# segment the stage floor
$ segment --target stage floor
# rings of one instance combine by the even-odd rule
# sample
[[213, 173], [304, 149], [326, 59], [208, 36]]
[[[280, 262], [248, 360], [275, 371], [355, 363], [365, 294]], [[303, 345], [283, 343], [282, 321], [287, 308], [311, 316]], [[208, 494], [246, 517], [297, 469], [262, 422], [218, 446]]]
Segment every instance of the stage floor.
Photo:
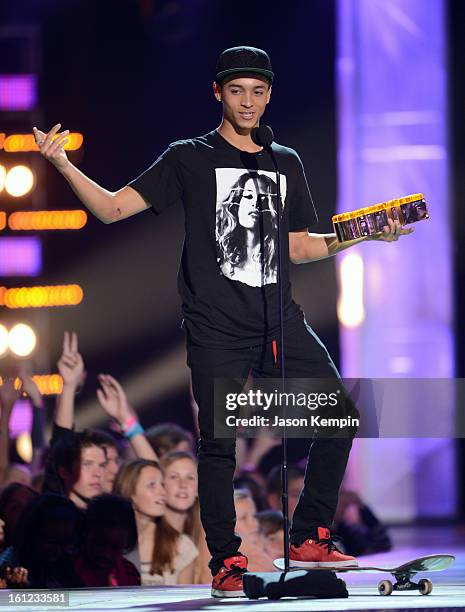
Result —
[[238, 599], [214, 599], [210, 597], [210, 587], [204, 586], [119, 588], [83, 589], [69, 591], [69, 606], [34, 605], [29, 604], [11, 605], [8, 595], [16, 591], [0, 591], [0, 612], [16, 609], [25, 610], [65, 610], [73, 609], [85, 611], [121, 610], [189, 612], [200, 611], [212, 612], [226, 609], [243, 612], [257, 606], [261, 612], [288, 611], [384, 610], [443, 609], [465, 610], [465, 532], [447, 528], [423, 528], [391, 529], [395, 547], [391, 552], [361, 558], [364, 565], [397, 565], [407, 560], [428, 554], [441, 553], [455, 554], [456, 563], [445, 571], [426, 574], [434, 583], [433, 593], [425, 597], [412, 592], [403, 593], [395, 592], [386, 598], [377, 594], [377, 584], [381, 579], [390, 578], [389, 574], [353, 573], [338, 574], [346, 581], [350, 598], [326, 600], [286, 598], [278, 601]]

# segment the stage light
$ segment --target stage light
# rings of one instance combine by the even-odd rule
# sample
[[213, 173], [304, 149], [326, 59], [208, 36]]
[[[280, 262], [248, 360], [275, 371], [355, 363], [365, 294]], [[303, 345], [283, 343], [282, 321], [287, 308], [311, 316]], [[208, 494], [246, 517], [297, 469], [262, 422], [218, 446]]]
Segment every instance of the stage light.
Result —
[[0, 165], [0, 192], [4, 189], [6, 176], [6, 168], [2, 165]]
[[16, 438], [16, 450], [19, 456], [24, 462], [29, 463], [32, 461], [33, 453], [32, 441], [29, 432], [23, 432]]
[[27, 166], [19, 165], [10, 169], [7, 173], [5, 183], [5, 189], [12, 197], [20, 197], [25, 195], [31, 191], [34, 183], [34, 177], [32, 171]]
[[44, 230], [76, 230], [81, 229], [87, 224], [87, 215], [85, 211], [77, 209], [78, 210], [48, 211], [38, 211], [16, 212], [10, 214], [8, 221], [8, 225], [11, 230], [35, 231]]
[[42, 246], [40, 238], [34, 236], [14, 237], [0, 237], [0, 277], [4, 276], [36, 276], [40, 274], [42, 269]]
[[[0, 136], [0, 149], [3, 148], [5, 152], [9, 153], [26, 152], [37, 152], [40, 150], [32, 133], [22, 134], [13, 134], [6, 136], [3, 132]], [[83, 143], [83, 137], [82, 133], [76, 132], [72, 132], [65, 138], [69, 141], [64, 145], [64, 149], [68, 151], [73, 151], [79, 149]], [[52, 141], [53, 142], [59, 136], [55, 136]]]
[[35, 349], [37, 342], [36, 334], [30, 325], [20, 323], [13, 326], [10, 330], [8, 338], [9, 347], [12, 353], [19, 357], [24, 357], [30, 355]]
[[[57, 395], [62, 393], [63, 387], [63, 380], [60, 374], [52, 374], [50, 375], [36, 375], [32, 376], [32, 379], [38, 388], [41, 395]], [[17, 390], [21, 389], [22, 385], [20, 378], [18, 376], [14, 381], [14, 388]], [[0, 375], [0, 386], [5, 383]]]
[[363, 288], [364, 274], [363, 259], [357, 254], [349, 254], [344, 257], [340, 265], [340, 295], [337, 306], [338, 317], [341, 324], [349, 328], [357, 327], [362, 323], [365, 317], [365, 313], [363, 301]]
[[7, 329], [4, 325], [0, 324], [0, 357], [2, 357], [7, 351], [9, 346], [8, 337], [9, 339], [9, 334]]
[[19, 308], [34, 308], [60, 306], [74, 306], [82, 302], [83, 296], [83, 289], [78, 285], [72, 284], [70, 285], [42, 286], [28, 287], [8, 288], [0, 287], [0, 304], [12, 309]]
[[32, 377], [39, 390], [42, 395], [54, 395], [61, 394], [63, 387], [63, 380], [60, 374], [53, 374], [51, 375], [36, 375]]
[[4, 211], [0, 211], [0, 230], [1, 230], [5, 229], [6, 225], [6, 214]]
[[64, 147], [65, 150], [76, 150], [80, 148], [82, 146], [83, 142], [83, 135], [77, 132], [73, 132], [69, 134], [67, 138], [69, 141]]
[[31, 111], [36, 107], [38, 98], [38, 74], [0, 74], [0, 111]]

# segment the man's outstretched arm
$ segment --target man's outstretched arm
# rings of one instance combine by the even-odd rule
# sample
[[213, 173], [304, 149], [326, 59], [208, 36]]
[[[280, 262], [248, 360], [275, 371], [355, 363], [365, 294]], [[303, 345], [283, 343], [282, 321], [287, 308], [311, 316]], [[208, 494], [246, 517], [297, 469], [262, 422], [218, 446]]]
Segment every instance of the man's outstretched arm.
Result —
[[58, 132], [62, 124], [56, 124], [47, 134], [34, 127], [33, 132], [36, 141], [44, 158], [51, 162], [66, 179], [77, 196], [86, 208], [100, 220], [106, 224], [121, 220], [145, 210], [150, 206], [137, 191], [127, 186], [115, 192], [108, 191], [93, 181], [70, 162], [63, 147], [68, 141], [69, 130]]
[[400, 236], [411, 234], [415, 228], [403, 228], [398, 221], [395, 222], [388, 218], [389, 226], [384, 226], [384, 231], [377, 234], [343, 242], [338, 241], [336, 234], [312, 234], [305, 230], [298, 232], [289, 232], [289, 255], [292, 262], [298, 264], [328, 258], [354, 245], [367, 240], [378, 240], [388, 242], [392, 242], [398, 240]]

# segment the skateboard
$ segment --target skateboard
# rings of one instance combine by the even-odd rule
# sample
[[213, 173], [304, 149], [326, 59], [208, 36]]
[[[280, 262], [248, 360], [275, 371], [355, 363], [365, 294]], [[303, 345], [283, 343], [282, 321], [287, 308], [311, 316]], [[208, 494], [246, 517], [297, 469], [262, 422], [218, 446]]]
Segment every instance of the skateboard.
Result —
[[[433, 588], [433, 584], [430, 579], [424, 578], [415, 583], [411, 580], [415, 574], [421, 572], [442, 571], [451, 565], [455, 559], [454, 555], [442, 554], [424, 556], [395, 567], [357, 566], [335, 567], [317, 567], [313, 568], [291, 567], [289, 571], [305, 570], [325, 570], [337, 572], [379, 572], [390, 573], [395, 579], [395, 584], [389, 580], [382, 580], [378, 585], [378, 591], [380, 595], [388, 596], [394, 591], [404, 591], [417, 590], [423, 595], [427, 595], [431, 593]], [[278, 558], [273, 561], [276, 568], [282, 571], [284, 570], [284, 558]]]

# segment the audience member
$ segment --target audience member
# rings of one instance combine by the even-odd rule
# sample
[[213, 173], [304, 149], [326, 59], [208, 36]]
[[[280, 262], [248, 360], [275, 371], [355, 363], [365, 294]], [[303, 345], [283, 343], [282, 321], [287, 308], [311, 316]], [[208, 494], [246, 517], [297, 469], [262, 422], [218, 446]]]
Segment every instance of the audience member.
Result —
[[13, 567], [19, 566], [27, 569], [29, 586], [33, 588], [69, 588], [83, 586], [73, 567], [72, 556], [76, 548], [77, 540], [77, 535], [79, 531], [81, 514], [71, 501], [61, 496], [49, 494], [39, 496], [31, 501], [25, 510], [18, 524], [13, 545], [5, 550], [0, 556], [0, 565], [7, 565]]
[[168, 422], [156, 425], [146, 431], [146, 436], [157, 456], [161, 458], [165, 454], [171, 451], [176, 450], [189, 452], [193, 452], [193, 437], [191, 433], [176, 424]]
[[32, 482], [32, 475], [30, 470], [28, 466], [24, 464], [17, 463], [13, 463], [9, 465], [9, 466], [3, 486], [4, 487], [12, 483], [18, 483], [30, 486]]
[[38, 495], [36, 491], [30, 487], [26, 485], [18, 483], [11, 483], [4, 488], [0, 494], [0, 517], [4, 522], [4, 548], [11, 546], [14, 540], [18, 523], [25, 509], [33, 498], [34, 500]]
[[[300, 493], [303, 487], [304, 481], [305, 470], [295, 465], [289, 464], [287, 469], [288, 479], [288, 507], [289, 519], [291, 519], [300, 497]], [[267, 498], [270, 508], [278, 511], [282, 511], [282, 503], [281, 498], [282, 494], [281, 479], [281, 465], [276, 465], [269, 473], [266, 483]]]
[[90, 500], [84, 515], [78, 555], [74, 558], [74, 567], [85, 587], [126, 586], [133, 586], [140, 585], [140, 574], [134, 565], [122, 555], [134, 549], [137, 544], [137, 531], [133, 509], [130, 501], [120, 497], [108, 494], [103, 494]]
[[249, 492], [255, 504], [257, 511], [262, 511], [268, 508], [268, 504], [263, 486], [256, 480], [255, 473], [249, 472], [244, 472], [242, 475], [234, 479], [234, 489], [247, 489]]
[[272, 560], [284, 556], [284, 540], [283, 517], [281, 512], [274, 510], [265, 510], [258, 513], [257, 517], [259, 524], [260, 533], [263, 535], [265, 550]]
[[249, 491], [245, 489], [236, 489], [234, 492], [234, 500], [236, 516], [236, 526], [235, 531], [242, 538], [241, 551], [248, 559], [248, 570], [253, 572], [258, 571], [274, 571], [273, 560], [265, 551], [264, 540], [259, 530], [259, 524], [256, 515], [257, 514], [255, 504]]
[[199, 555], [196, 561], [195, 568], [194, 583], [201, 584], [210, 582], [211, 574], [208, 564], [210, 557], [206, 542], [205, 533], [201, 524], [198, 493], [197, 460], [191, 453], [184, 451], [171, 451], [163, 456], [161, 463], [163, 471], [167, 502], [164, 517], [178, 532], [187, 534], [195, 544]]
[[62, 438], [56, 442], [52, 441], [52, 451], [48, 457], [46, 475], [43, 488], [43, 492], [51, 492], [61, 494], [69, 498], [78, 508], [85, 509], [90, 498], [102, 493], [107, 461], [101, 434], [92, 430], [85, 430], [81, 432], [69, 432], [73, 435], [67, 439]]
[[192, 584], [194, 579], [194, 567], [198, 552], [193, 542], [187, 535], [179, 533], [164, 517], [166, 505], [166, 494], [163, 482], [163, 475], [159, 464], [154, 461], [137, 459], [124, 464], [115, 480], [114, 493], [131, 500], [135, 513], [138, 535], [138, 547], [127, 556], [134, 564], [140, 572], [142, 585], [169, 584]]
[[98, 429], [93, 429], [93, 431], [100, 435], [101, 439], [100, 446], [102, 446], [105, 452], [106, 458], [106, 463], [102, 486], [103, 492], [108, 493], [112, 493], [115, 478], [122, 463], [118, 446], [116, 440], [113, 435], [105, 431]]

